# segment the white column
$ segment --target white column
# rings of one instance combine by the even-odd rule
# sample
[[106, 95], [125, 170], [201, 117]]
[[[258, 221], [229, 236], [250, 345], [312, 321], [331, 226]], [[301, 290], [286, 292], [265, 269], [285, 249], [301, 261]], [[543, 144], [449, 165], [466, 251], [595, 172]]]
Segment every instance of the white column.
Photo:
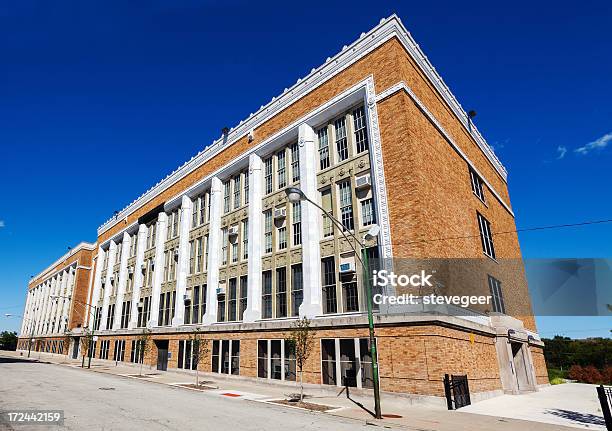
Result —
[[[322, 303], [320, 242], [321, 236], [320, 224], [321, 218], [320, 210], [309, 202], [302, 202], [301, 208], [302, 222], [302, 236], [303, 301], [299, 308], [299, 316], [310, 318], [322, 314]], [[314, 130], [306, 124], [300, 124], [298, 137], [300, 168], [300, 188], [308, 198], [315, 202], [319, 202], [319, 194], [317, 188], [317, 165], [316, 136]]]
[[44, 313], [43, 320], [44, 322], [42, 330], [42, 334], [46, 334], [48, 332], [50, 321], [50, 311], [52, 307], [52, 301], [51, 297], [54, 293], [56, 282], [55, 276], [49, 282], [45, 300], [46, 304], [44, 309]]
[[164, 260], [164, 247], [167, 237], [167, 229], [168, 217], [165, 212], [161, 212], [158, 217], [156, 230], [155, 263], [152, 291], [151, 306], [150, 326], [158, 326], [159, 309], [160, 303], [159, 298], [161, 291], [161, 284], [163, 280]]
[[179, 231], [179, 241], [176, 286], [176, 297], [174, 317], [172, 322], [172, 326], [178, 326], [184, 324], [184, 311], [185, 307], [183, 298], [186, 291], [188, 270], [189, 270], [189, 232], [191, 224], [191, 217], [193, 204], [191, 200], [187, 195], [182, 196], [181, 213]]
[[222, 198], [222, 182], [218, 177], [214, 177], [211, 182], [210, 201], [210, 221], [209, 226], [208, 247], [209, 253], [207, 267], [207, 289], [206, 312], [203, 317], [202, 324], [211, 324], [217, 322], [217, 288], [219, 285], [219, 264], [221, 241], [221, 220]]
[[67, 282], [65, 287], [65, 291], [64, 295], [70, 299], [66, 298], [64, 299], [61, 316], [60, 327], [60, 332], [66, 331], [67, 327], [68, 315], [73, 297], [73, 291], [75, 268], [70, 268], [68, 273]]
[[34, 329], [33, 327], [34, 334], [37, 334], [39, 325], [41, 320], [41, 309], [42, 303], [41, 305], [42, 292], [44, 285], [40, 284], [36, 289], [36, 301], [35, 316], [35, 320]]
[[261, 300], [262, 278], [262, 249], [263, 241], [262, 237], [263, 225], [262, 205], [263, 187], [262, 161], [260, 157], [251, 153], [249, 160], [249, 185], [248, 230], [248, 272], [247, 295], [247, 307], [242, 318], [244, 322], [252, 322], [261, 319]]
[[64, 271], [61, 271], [57, 276], [55, 289], [53, 294], [56, 298], [52, 300], [52, 307], [50, 311], [50, 326], [49, 333], [55, 333], [56, 326], [57, 322], [56, 318], [57, 316], [57, 311], [60, 305], [62, 299], [56, 297], [61, 295], [62, 287], [64, 280]]
[[144, 254], [146, 246], [147, 230], [146, 225], [142, 224], [139, 227], [137, 235], [136, 256], [135, 260], [132, 300], [132, 305], [130, 317], [130, 321], [128, 327], [129, 329], [133, 329], [137, 327], [138, 319], [138, 305], [140, 298], [140, 293], [143, 283], [143, 272], [141, 267], [144, 262]]
[[116, 301], [115, 313], [113, 325], [113, 330], [120, 329], [121, 319], [121, 315], [123, 307], [124, 295], [127, 282], [128, 273], [127, 266], [129, 255], [130, 235], [124, 231], [121, 247], [122, 252], [121, 257], [119, 274], [118, 287]]
[[108, 254], [109, 252], [107, 271], [104, 284], [104, 293], [101, 317], [100, 329], [105, 331], [106, 327], [107, 317], [108, 313], [111, 289], [111, 277], [113, 273], [113, 267], [115, 263], [116, 255], [116, 243], [111, 239]]
[[43, 335], [46, 322], [46, 311], [48, 304], [51, 285], [51, 280], [46, 280], [43, 292], [42, 304], [41, 315], [41, 321], [38, 330], [38, 334]]
[[55, 323], [52, 332], [56, 333], [60, 333], [61, 323], [61, 317], [63, 309], [63, 306], [66, 300], [66, 287], [69, 275], [70, 268], [61, 272], [57, 292], [57, 296], [59, 296], [56, 301], [53, 312], [52, 319]]
[[20, 331], [20, 335], [23, 336], [27, 324], [29, 313], [29, 308], [31, 300], [30, 290], [29, 289], [26, 295], [26, 298], [23, 316]]
[[[101, 274], [103, 270], [103, 265], [105, 256], [105, 252], [100, 245], [98, 248], [98, 253], [96, 259], [96, 268], [94, 278], [93, 289], [91, 299], [91, 304], [94, 308], [99, 306], [99, 298], [102, 281], [101, 278]], [[89, 328], [91, 331], [94, 327], [94, 319], [90, 317], [89, 324]]]

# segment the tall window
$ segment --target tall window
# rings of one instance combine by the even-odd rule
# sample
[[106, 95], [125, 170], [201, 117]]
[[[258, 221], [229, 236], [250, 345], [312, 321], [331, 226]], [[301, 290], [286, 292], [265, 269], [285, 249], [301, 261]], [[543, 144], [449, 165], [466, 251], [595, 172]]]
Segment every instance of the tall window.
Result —
[[242, 221], [242, 259], [244, 260], [248, 259], [248, 219]]
[[279, 189], [285, 187], [287, 183], [286, 178], [286, 160], [285, 151], [284, 149], [277, 153], [277, 173], [278, 181], [277, 181]]
[[481, 241], [484, 254], [494, 259], [495, 259], [495, 253], [491, 228], [489, 221], [483, 216], [479, 213], [477, 213], [477, 217], [479, 226]]
[[222, 266], [227, 264], [228, 254], [228, 229], [229, 228], [226, 227], [222, 228], [222, 235], [221, 262]]
[[257, 372], [258, 377], [263, 378], [292, 381], [296, 381], [296, 363], [295, 350], [289, 341], [276, 339], [267, 340], [258, 340], [258, 350], [257, 355], [258, 361]]
[[299, 168], [299, 147], [297, 143], [295, 143], [291, 145], [291, 156], [292, 178], [292, 182], [294, 183], [298, 181], [299, 181], [300, 177]]
[[265, 211], [264, 212], [264, 253], [272, 253], [272, 229], [273, 225], [272, 218], [272, 210], [270, 209]]
[[319, 143], [319, 151], [320, 169], [322, 170], [327, 169], [330, 165], [329, 141], [328, 138], [328, 131], [327, 127], [323, 127], [317, 131]]
[[177, 362], [177, 367], [180, 369], [187, 369], [196, 370], [198, 363], [197, 352], [194, 348], [193, 340], [179, 340], [179, 346]]
[[268, 270], [262, 272], [262, 318], [272, 318], [272, 272]]
[[240, 208], [241, 204], [241, 177], [239, 173], [236, 177], [235, 176], [233, 181], [234, 193], [234, 209]]
[[123, 243], [118, 243], [116, 247], [116, 255], [115, 264], [117, 264], [121, 262], [121, 257], [122, 247]]
[[193, 228], [199, 225], [198, 210], [200, 201], [200, 197], [196, 197], [193, 199], [192, 208], [192, 214], [191, 227]]
[[199, 237], [195, 240], [194, 245], [195, 251], [194, 251], [196, 254], [196, 258], [195, 263], [196, 261], [195, 269], [196, 273], [202, 272], [204, 268], [203, 253], [203, 237]]
[[276, 318], [285, 317], [287, 316], [287, 288], [286, 267], [281, 267], [276, 269]]
[[359, 311], [357, 282], [353, 281], [349, 281], [347, 282], [343, 282], [342, 285], [344, 304], [344, 312], [350, 312]]
[[336, 286], [336, 277], [334, 256], [321, 259], [322, 282], [324, 313], [337, 313]]
[[139, 303], [138, 312], [138, 316], [137, 327], [145, 327], [150, 318], [151, 296], [146, 297], [142, 298], [142, 307]]
[[368, 150], [368, 141], [366, 125], [366, 119], [364, 110], [363, 106], [353, 111], [353, 115], [354, 133], [357, 151], [357, 154]]
[[338, 157], [338, 161], [346, 160], [349, 156], [348, 149], [348, 143], [346, 129], [346, 124], [345, 117], [342, 117], [334, 122], [336, 148]]
[[230, 210], [230, 195], [231, 183], [229, 180], [224, 183], [224, 213], [228, 213]]
[[[332, 195], [331, 188], [327, 188], [321, 192], [321, 203], [323, 208], [329, 213], [333, 216]], [[333, 235], [333, 224], [330, 218], [323, 214], [323, 224], [322, 222], [323, 230], [323, 236], [328, 237]]]
[[233, 242], [231, 244], [231, 262], [234, 263], [238, 262], [239, 252], [239, 243], [236, 237]]
[[292, 202], [292, 226], [293, 242], [293, 246], [301, 245], [302, 240], [301, 233], [301, 202]]
[[283, 250], [287, 248], [287, 230], [286, 226], [281, 226], [283, 227], [278, 228], [278, 250]]
[[265, 194], [269, 194], [272, 193], [273, 189], [273, 181], [272, 174], [273, 176], [272, 165], [272, 156], [264, 161], [264, 170], [265, 190]]
[[249, 174], [248, 169], [245, 173], [244, 171], [244, 203], [245, 205], [249, 204]]
[[210, 194], [206, 193], [201, 195], [198, 199], [199, 205], [199, 225], [203, 224], [208, 221], [208, 208], [206, 203], [208, 200], [208, 205], [210, 205], [210, 200], [209, 195]]
[[124, 329], [127, 328], [130, 320], [131, 308], [131, 301], [124, 301], [122, 304], [122, 310], [121, 315], [120, 328]]
[[134, 233], [130, 238], [130, 250], [129, 255], [130, 257], [134, 257], [136, 255], [137, 241], [137, 233]]
[[110, 304], [108, 307], [108, 312], [106, 322], [106, 329], [108, 330], [112, 329], [113, 322], [115, 313], [115, 304]]
[[193, 240], [189, 242], [189, 275], [194, 274], [195, 270], [196, 250], [196, 242], [197, 241]]
[[493, 311], [505, 314], [506, 313], [505, 308], [502, 291], [501, 284], [499, 280], [495, 278], [488, 274], [488, 282], [493, 304]]
[[213, 340], [212, 345], [211, 368], [212, 372], [236, 375], [240, 375], [240, 340]]
[[237, 280], [238, 279], [234, 278], [229, 279], [228, 296], [228, 321], [236, 321], [237, 311], [238, 288], [237, 284]]
[[363, 226], [368, 226], [376, 223], [374, 208], [374, 203], [372, 198], [368, 198], [361, 201], [361, 214]]
[[245, 275], [240, 277], [240, 288], [238, 318], [238, 320], [243, 320], [243, 315], [245, 310], [247, 306], [248, 286], [248, 277], [249, 276]]
[[292, 316], [299, 316], [299, 308], [302, 303], [303, 299], [303, 281], [302, 264], [291, 265], [291, 288]]
[[350, 179], [349, 180], [345, 180], [339, 183], [340, 205], [341, 221], [344, 227], [349, 230], [354, 230], [354, 224], [352, 204], [352, 193]]
[[485, 202], [485, 197], [484, 192], [483, 181], [481, 177], [471, 168], [469, 170], [471, 182], [472, 191], [481, 201]]

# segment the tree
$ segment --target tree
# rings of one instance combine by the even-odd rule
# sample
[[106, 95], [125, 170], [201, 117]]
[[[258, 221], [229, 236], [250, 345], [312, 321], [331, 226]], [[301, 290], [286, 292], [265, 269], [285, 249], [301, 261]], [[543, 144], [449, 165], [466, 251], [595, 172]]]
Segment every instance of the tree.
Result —
[[4, 331], [0, 334], [0, 349], [5, 350], [16, 350], [18, 338], [16, 332]]
[[72, 333], [68, 330], [66, 331], [65, 331], [62, 337], [63, 342], [62, 344], [64, 352], [65, 350], [66, 357], [68, 357], [70, 349], [70, 343], [72, 339]]
[[90, 347], [93, 347], [93, 334], [89, 329], [85, 328], [83, 331], [83, 335], [80, 339], [82, 355], [82, 367], [84, 367], [84, 365], [85, 357], [88, 356]]
[[195, 363], [196, 377], [196, 387], [199, 387], [199, 365], [200, 359], [204, 358], [208, 355], [209, 351], [209, 340], [203, 338], [199, 328], [198, 327], [190, 338], [191, 341], [193, 354], [192, 359]]
[[142, 332], [137, 338], [136, 346], [137, 346], [138, 359], [140, 363], [140, 368], [139, 375], [142, 376], [142, 371], [144, 359], [150, 351], [151, 347], [151, 330], [145, 328]]
[[293, 350], [296, 358], [296, 363], [300, 376], [300, 402], [303, 402], [303, 369], [306, 362], [312, 351], [313, 341], [314, 337], [310, 325], [310, 319], [303, 317], [295, 322], [291, 329], [290, 336], [288, 340], [289, 347]]

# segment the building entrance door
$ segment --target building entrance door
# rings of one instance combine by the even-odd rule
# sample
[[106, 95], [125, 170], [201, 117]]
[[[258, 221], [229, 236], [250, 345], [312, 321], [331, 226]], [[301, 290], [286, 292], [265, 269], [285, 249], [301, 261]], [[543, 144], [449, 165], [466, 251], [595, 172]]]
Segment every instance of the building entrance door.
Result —
[[73, 337], [73, 346], [72, 359], [77, 359], [78, 357], [80, 341], [79, 337]]
[[518, 387], [519, 391], [524, 391], [530, 389], [529, 385], [529, 381], [527, 375], [527, 364], [522, 347], [522, 343], [515, 343], [511, 343], [512, 353], [512, 360]]
[[168, 363], [168, 356], [169, 340], [156, 340], [155, 343], [158, 351], [157, 360], [157, 370], [166, 371]]

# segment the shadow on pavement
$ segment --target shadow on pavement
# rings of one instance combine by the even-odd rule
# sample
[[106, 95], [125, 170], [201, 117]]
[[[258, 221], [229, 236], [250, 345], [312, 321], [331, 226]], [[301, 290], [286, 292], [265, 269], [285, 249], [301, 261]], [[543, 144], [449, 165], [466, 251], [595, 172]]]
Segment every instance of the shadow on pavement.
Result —
[[583, 424], [595, 425], [604, 426], [605, 424], [604, 418], [596, 415], [586, 413], [582, 413], [568, 410], [560, 409], [554, 409], [552, 410], [547, 410], [546, 414], [554, 415], [559, 417]]
[[8, 357], [0, 356], [0, 363], [35, 363], [39, 361], [26, 359], [15, 357]]

